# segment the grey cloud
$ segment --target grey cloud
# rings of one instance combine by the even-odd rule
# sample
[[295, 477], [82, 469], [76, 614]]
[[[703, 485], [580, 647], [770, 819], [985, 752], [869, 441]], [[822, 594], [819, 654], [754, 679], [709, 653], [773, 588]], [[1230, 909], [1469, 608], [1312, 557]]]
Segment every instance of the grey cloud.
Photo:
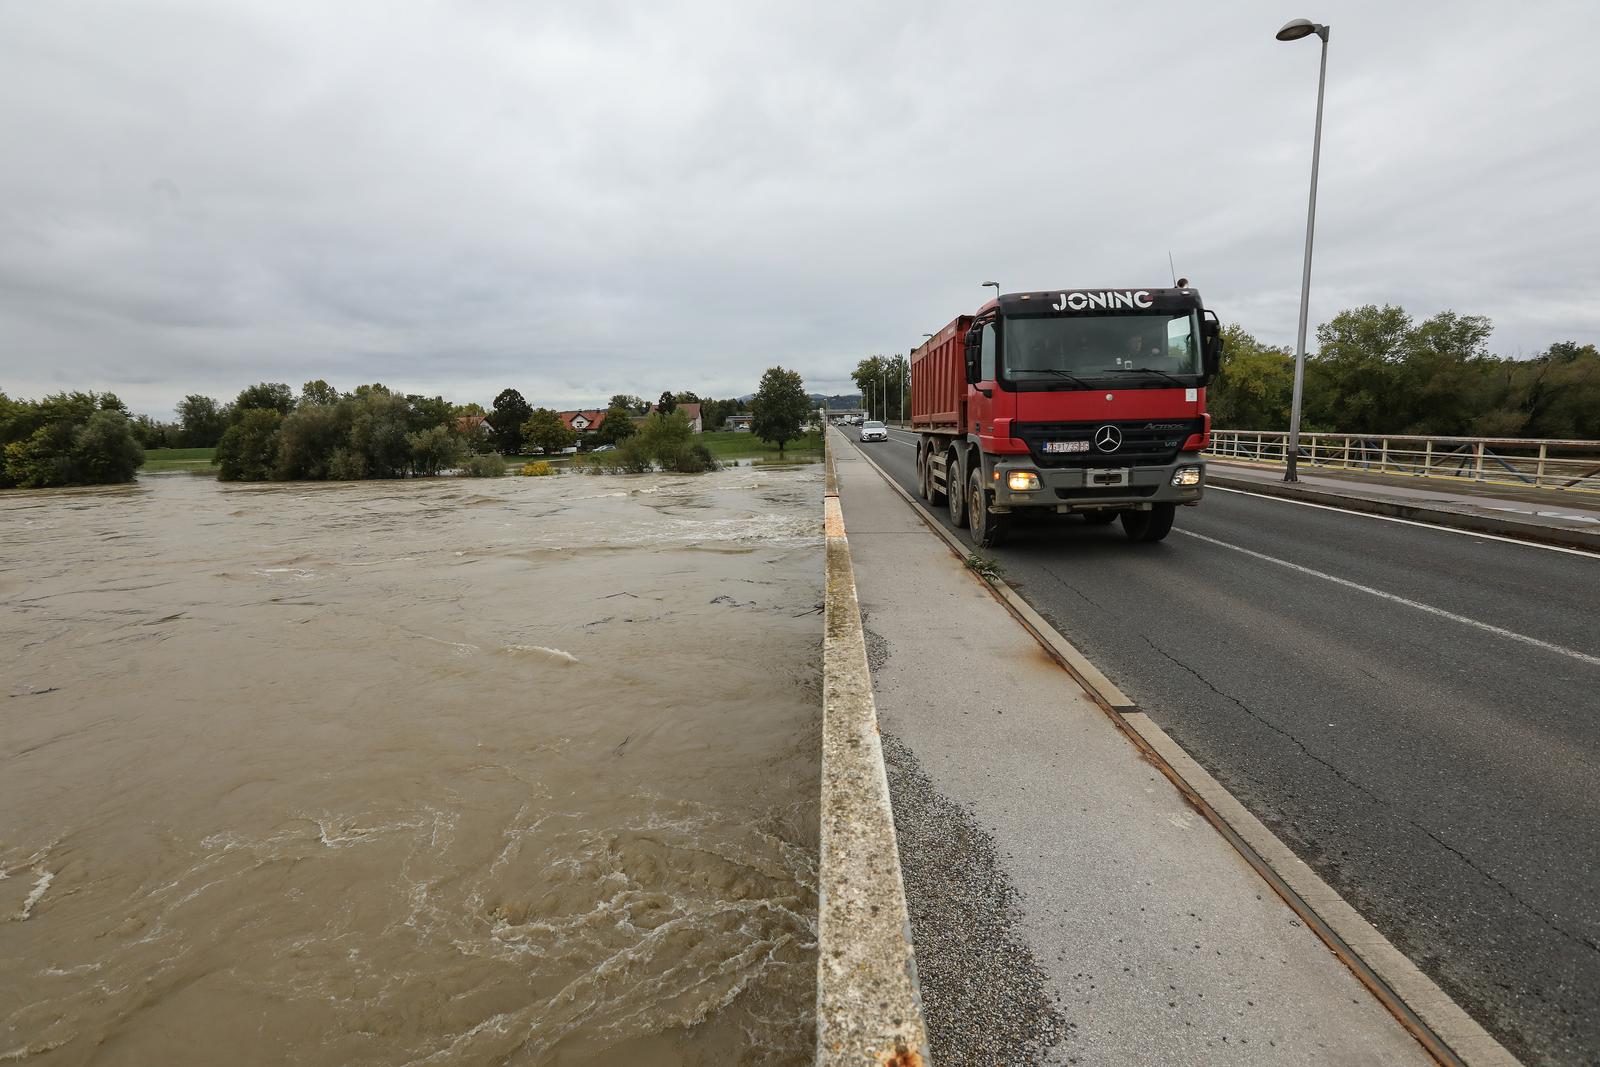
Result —
[[[9, 7], [0, 18], [0, 136], [15, 149], [0, 155], [0, 388], [23, 396], [63, 387], [113, 388], [138, 407], [162, 414], [189, 390], [226, 396], [253, 380], [372, 382], [484, 401], [507, 384], [546, 404], [593, 403], [616, 391], [746, 393], [770, 363], [795, 366], [815, 389], [838, 390], [861, 355], [899, 350], [983, 299], [977, 283], [994, 275], [1009, 288], [1162, 282], [1169, 250], [1220, 313], [1272, 343], [1293, 342], [1316, 70], [1316, 42], [1274, 43], [1280, 5], [865, 5], [619, 4], [305, 4], [139, 0]], [[1594, 253], [1600, 234], [1589, 188], [1600, 161], [1600, 122], [1590, 104], [1600, 83], [1585, 49], [1600, 15], [1581, 2], [1544, 7], [1535, 21], [1483, 2], [1414, 10], [1364, 1], [1305, 13], [1334, 23], [1313, 318], [1368, 300], [1491, 315], [1498, 351], [1533, 352], [1558, 339], [1600, 340]]]

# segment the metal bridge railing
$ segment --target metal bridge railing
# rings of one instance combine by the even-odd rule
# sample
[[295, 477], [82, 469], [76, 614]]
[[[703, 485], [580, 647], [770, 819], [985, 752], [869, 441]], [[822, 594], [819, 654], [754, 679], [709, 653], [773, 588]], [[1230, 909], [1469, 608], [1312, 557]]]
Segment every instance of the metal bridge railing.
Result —
[[[1300, 435], [1299, 464], [1327, 469], [1466, 480], [1478, 483], [1600, 492], [1600, 441], [1304, 433]], [[1288, 433], [1284, 431], [1212, 430], [1209, 456], [1250, 462], [1283, 463], [1286, 457]]]

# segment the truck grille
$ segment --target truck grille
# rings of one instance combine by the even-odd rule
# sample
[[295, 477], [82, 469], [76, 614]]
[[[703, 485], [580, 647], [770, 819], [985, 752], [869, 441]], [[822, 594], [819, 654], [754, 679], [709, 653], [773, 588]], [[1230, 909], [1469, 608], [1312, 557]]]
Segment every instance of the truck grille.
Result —
[[[1093, 422], [1029, 423], [1013, 424], [1012, 435], [1027, 444], [1034, 462], [1042, 467], [1058, 468], [1140, 466], [1159, 466], [1174, 462], [1181, 447], [1190, 435], [1203, 432], [1203, 419], [1168, 419], [1164, 420], [1113, 420]], [[1121, 436], [1121, 446], [1111, 452], [1097, 448], [1095, 442], [1097, 431], [1106, 426], [1114, 426]], [[1044, 452], [1047, 441], [1082, 441], [1087, 443], [1087, 451], [1060, 453]]]

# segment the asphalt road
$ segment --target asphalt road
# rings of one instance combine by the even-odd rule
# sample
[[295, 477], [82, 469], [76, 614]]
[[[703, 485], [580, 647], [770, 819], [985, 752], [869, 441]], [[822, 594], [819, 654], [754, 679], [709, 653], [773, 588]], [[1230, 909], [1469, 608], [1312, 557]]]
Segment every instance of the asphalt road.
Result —
[[[1385, 935], [1526, 1063], [1600, 1063], [1600, 558], [1211, 489], [1199, 507], [1180, 509], [1173, 533], [1159, 545], [1132, 544], [1115, 524], [1097, 528], [1065, 515], [1020, 527], [1004, 547], [991, 551], [1008, 582]], [[888, 442], [858, 445], [914, 494], [914, 437], [894, 430]]]

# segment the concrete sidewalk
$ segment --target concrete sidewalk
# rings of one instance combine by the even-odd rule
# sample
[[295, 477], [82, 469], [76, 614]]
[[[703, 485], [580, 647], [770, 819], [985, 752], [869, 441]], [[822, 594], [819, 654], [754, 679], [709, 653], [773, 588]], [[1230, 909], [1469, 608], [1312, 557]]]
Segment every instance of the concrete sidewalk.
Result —
[[1526, 489], [1470, 483], [1454, 486], [1430, 479], [1301, 468], [1298, 483], [1284, 484], [1281, 466], [1258, 466], [1207, 459], [1209, 484], [1458, 528], [1600, 551], [1600, 499], [1592, 493]]
[[1425, 1064], [1434, 1062], [1158, 771], [1146, 762], [1078, 686], [850, 446], [837, 448], [838, 478], [874, 676], [919, 974], [935, 1063], [947, 1067], [968, 1063]]

